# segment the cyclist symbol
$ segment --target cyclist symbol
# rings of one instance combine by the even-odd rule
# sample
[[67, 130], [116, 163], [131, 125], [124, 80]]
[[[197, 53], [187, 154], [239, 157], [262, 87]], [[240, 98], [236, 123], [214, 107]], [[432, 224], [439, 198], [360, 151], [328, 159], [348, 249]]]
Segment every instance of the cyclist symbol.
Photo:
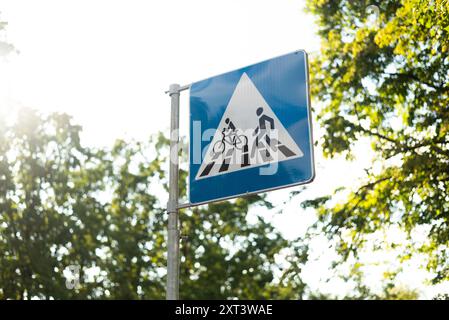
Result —
[[224, 153], [226, 149], [226, 144], [229, 147], [233, 147], [240, 150], [249, 142], [246, 136], [238, 133], [238, 131], [232, 121], [228, 117], [224, 122], [229, 126], [222, 128], [222, 139], [214, 144], [213, 149], [213, 153]]

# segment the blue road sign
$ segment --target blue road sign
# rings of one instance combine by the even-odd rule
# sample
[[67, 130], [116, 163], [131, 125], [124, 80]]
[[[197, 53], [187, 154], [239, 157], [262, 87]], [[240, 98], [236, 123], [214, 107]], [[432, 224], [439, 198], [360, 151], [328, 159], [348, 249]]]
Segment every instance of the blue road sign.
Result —
[[204, 203], [311, 182], [314, 177], [314, 168], [311, 117], [308, 83], [308, 67], [307, 56], [304, 51], [297, 51], [201, 81], [192, 84], [190, 88], [190, 148], [189, 191], [190, 203], [195, 204]]

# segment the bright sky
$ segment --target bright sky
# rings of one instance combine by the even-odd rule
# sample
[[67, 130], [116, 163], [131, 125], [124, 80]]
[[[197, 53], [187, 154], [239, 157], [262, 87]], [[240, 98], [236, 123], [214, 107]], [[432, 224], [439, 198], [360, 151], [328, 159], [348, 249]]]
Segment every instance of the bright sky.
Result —
[[[313, 17], [303, 12], [304, 2], [299, 0], [248, 0], [244, 1], [176, 0], [157, 1], [129, 0], [64, 1], [58, 0], [0, 0], [0, 20], [8, 21], [7, 38], [21, 52], [0, 63], [0, 102], [4, 101], [0, 108], [27, 106], [46, 112], [58, 111], [70, 114], [84, 129], [84, 144], [111, 145], [116, 138], [128, 138], [145, 139], [151, 134], [168, 129], [170, 100], [164, 92], [171, 83], [187, 84], [299, 49], [305, 49], [309, 54], [319, 51], [319, 39], [314, 33]], [[343, 160], [325, 161], [317, 151], [317, 177], [305, 196], [311, 197], [329, 192], [339, 185], [355, 185], [363, 167], [369, 166], [369, 150], [366, 143], [360, 147], [362, 156], [355, 164]], [[285, 206], [282, 214], [274, 216], [273, 221], [289, 238], [297, 238], [314, 219], [313, 213], [301, 213], [298, 199]], [[320, 263], [309, 269], [307, 277], [314, 287], [325, 286], [320, 280], [328, 270], [324, 263]], [[181, 128], [186, 134], [188, 101], [185, 93], [181, 101]], [[269, 197], [278, 204], [287, 199], [291, 189], [272, 192]], [[322, 239], [317, 239], [317, 255], [325, 252], [326, 242]], [[337, 282], [325, 291], [340, 293], [344, 290]], [[315, 125], [315, 138], [321, 134]]]
[[[87, 143], [111, 144], [113, 138], [127, 136], [145, 139], [150, 134], [169, 127], [169, 98], [163, 93], [171, 83], [186, 84], [298, 49], [316, 51], [319, 47], [319, 41], [313, 34], [312, 18], [302, 12], [303, 1], [292, 0], [280, 1], [197, 1], [110, 1], [70, 1], [50, 0], [38, 1], [2, 0], [0, 8], [3, 19], [9, 22], [8, 37], [20, 51], [20, 56], [11, 60], [14, 72], [10, 72], [10, 96], [19, 103], [47, 111], [64, 111], [74, 116], [77, 122], [83, 125]], [[181, 109], [188, 109], [185, 103]]]

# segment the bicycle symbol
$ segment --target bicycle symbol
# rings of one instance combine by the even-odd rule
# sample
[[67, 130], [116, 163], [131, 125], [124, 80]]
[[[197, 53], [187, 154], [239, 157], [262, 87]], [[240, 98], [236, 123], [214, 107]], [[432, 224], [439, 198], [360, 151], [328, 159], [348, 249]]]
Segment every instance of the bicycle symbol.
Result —
[[232, 122], [228, 119], [225, 120], [228, 125], [227, 129], [226, 127], [222, 129], [222, 136], [223, 136], [221, 140], [216, 142], [213, 147], [213, 153], [224, 153], [226, 149], [226, 144], [229, 147], [233, 147], [240, 150], [248, 143], [248, 138], [242, 134], [238, 134], [238, 129], [236, 129]]

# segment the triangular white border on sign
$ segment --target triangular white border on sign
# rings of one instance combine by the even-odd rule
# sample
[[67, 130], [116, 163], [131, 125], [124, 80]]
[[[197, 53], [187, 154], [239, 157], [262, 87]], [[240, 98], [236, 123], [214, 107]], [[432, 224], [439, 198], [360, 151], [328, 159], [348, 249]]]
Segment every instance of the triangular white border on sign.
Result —
[[[197, 180], [274, 163], [301, 157], [305, 155], [290, 135], [247, 74], [243, 73], [231, 97], [211, 142], [208, 147], [195, 179]], [[260, 130], [263, 126], [267, 130]], [[231, 129], [228, 120], [232, 123]], [[255, 129], [259, 128], [256, 134]]]

